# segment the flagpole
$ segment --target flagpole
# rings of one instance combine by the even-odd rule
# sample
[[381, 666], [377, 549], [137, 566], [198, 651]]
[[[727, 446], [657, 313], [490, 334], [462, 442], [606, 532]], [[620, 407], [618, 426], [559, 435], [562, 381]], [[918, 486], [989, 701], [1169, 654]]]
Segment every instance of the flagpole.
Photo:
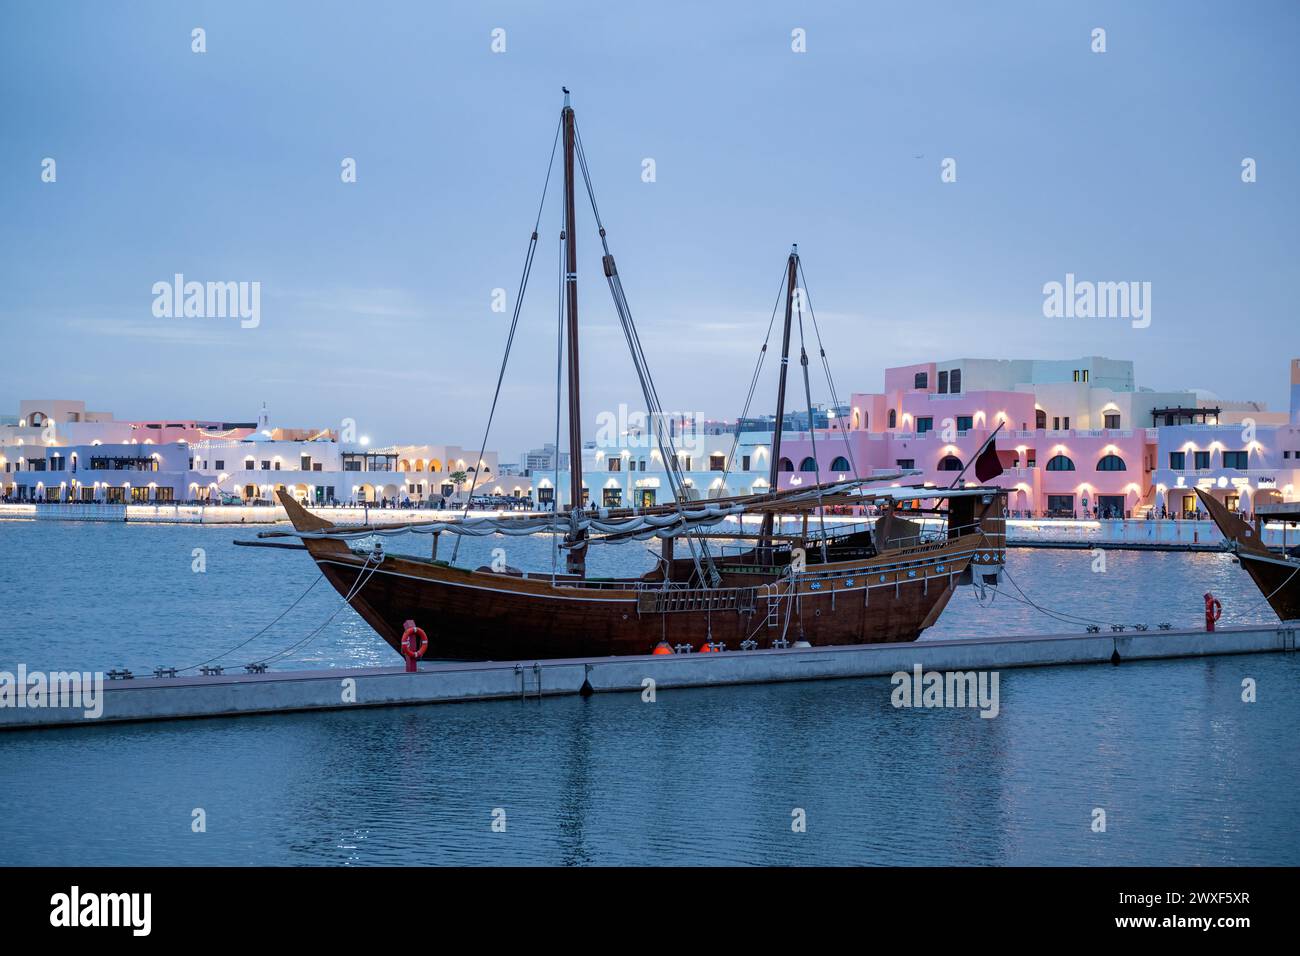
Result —
[[982, 444], [975, 454], [967, 462], [949, 487], [949, 490], [955, 488], [960, 481], [971, 464], [979, 459], [989, 444], [1006, 423], [1004, 418], [995, 429]]

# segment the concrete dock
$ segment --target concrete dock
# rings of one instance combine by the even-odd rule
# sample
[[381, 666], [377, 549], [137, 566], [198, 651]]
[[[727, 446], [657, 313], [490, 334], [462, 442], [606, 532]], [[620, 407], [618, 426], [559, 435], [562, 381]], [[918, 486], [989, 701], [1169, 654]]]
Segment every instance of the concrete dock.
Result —
[[104, 680], [101, 715], [87, 718], [82, 708], [0, 706], [0, 731], [140, 721], [202, 718], [451, 702], [524, 699], [592, 693], [641, 692], [648, 677], [659, 691], [668, 689], [892, 675], [919, 665], [926, 671], [975, 671], [1051, 665], [1091, 664], [1295, 650], [1300, 621], [1276, 626], [1223, 628], [1217, 631], [1139, 631], [988, 638], [854, 646], [512, 662], [422, 664], [417, 673], [405, 673], [401, 667], [317, 670], [275, 673]]

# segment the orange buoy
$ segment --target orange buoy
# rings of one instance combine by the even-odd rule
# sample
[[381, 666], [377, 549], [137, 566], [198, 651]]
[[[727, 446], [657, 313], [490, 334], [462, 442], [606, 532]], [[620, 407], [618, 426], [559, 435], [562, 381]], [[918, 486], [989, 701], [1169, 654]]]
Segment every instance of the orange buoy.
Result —
[[665, 641], [660, 641], [655, 647], [652, 652], [653, 655], [670, 655], [674, 653], [673, 648]]

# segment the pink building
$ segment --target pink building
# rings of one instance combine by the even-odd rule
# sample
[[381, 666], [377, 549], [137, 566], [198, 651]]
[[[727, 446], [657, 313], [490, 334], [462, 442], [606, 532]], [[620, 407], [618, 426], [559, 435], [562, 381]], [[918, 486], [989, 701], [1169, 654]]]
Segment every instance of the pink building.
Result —
[[959, 478], [963, 484], [976, 484], [972, 458], [1001, 423], [996, 443], [1006, 471], [991, 483], [1010, 490], [1008, 506], [1014, 515], [1112, 516], [1142, 515], [1157, 502], [1152, 474], [1157, 466], [1158, 428], [1149, 426], [1163, 408], [1197, 406], [1197, 396], [1191, 392], [1162, 393], [1134, 387], [1132, 364], [1093, 356], [1067, 361], [961, 359], [886, 369], [884, 392], [852, 394], [847, 428], [783, 436], [780, 487], [787, 487], [845, 476], [915, 471], [905, 482], [927, 482], [946, 488]]

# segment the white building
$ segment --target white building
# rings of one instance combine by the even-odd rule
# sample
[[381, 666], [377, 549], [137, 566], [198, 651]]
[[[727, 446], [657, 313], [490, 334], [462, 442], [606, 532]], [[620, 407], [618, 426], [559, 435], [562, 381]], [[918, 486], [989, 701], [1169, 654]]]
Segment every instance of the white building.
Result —
[[402, 445], [379, 448], [339, 442], [333, 430], [271, 429], [264, 415], [255, 422], [232, 423], [166, 420], [141, 422], [117, 421], [108, 413], [85, 412], [84, 403], [67, 401], [22, 402], [16, 424], [0, 426], [0, 492], [9, 501], [162, 502], [273, 502], [276, 490], [287, 489], [308, 504], [377, 502], [431, 504], [475, 494], [527, 494], [527, 483], [499, 481], [496, 452], [474, 453], [457, 445]]

